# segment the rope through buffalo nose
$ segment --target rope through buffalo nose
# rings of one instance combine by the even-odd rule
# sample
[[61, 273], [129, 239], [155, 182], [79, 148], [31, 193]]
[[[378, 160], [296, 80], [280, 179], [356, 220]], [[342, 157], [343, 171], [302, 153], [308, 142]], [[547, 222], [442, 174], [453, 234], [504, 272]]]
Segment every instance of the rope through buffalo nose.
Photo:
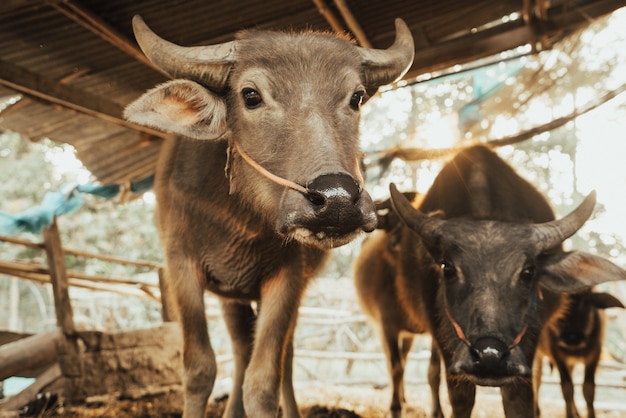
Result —
[[261, 174], [270, 180], [284, 187], [290, 188], [299, 192], [303, 194], [308, 197], [312, 194], [308, 189], [301, 185], [289, 180], [276, 175], [270, 172], [263, 167], [255, 161], [235, 142], [233, 142], [232, 146], [237, 153], [244, 159], [244, 161]]
[[[239, 154], [243, 159], [244, 161], [258, 172], [273, 182], [284, 187], [290, 188], [301, 193], [315, 205], [322, 205], [326, 199], [324, 197], [320, 192], [310, 189], [292, 181], [276, 175], [272, 173], [263, 167], [248, 155], [236, 141], [232, 143], [233, 150]], [[361, 179], [359, 170], [357, 170], [360, 179]]]
[[[474, 350], [473, 345], [467, 338], [464, 333], [462, 328], [454, 318], [450, 312], [447, 306], [445, 306], [445, 312], [448, 318], [454, 329], [458, 339], [463, 342], [466, 346], [472, 350]], [[526, 333], [528, 328], [528, 324], [525, 324], [523, 328], [513, 341], [507, 348], [510, 351], [518, 345], [520, 344], [522, 339]]]

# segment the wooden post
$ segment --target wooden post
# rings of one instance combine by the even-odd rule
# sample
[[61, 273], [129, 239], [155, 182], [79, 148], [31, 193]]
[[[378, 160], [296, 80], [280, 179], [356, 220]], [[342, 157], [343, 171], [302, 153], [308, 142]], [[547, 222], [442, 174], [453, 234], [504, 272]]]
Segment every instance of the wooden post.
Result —
[[158, 275], [160, 291], [161, 295], [162, 315], [162, 320], [165, 322], [170, 322], [174, 320], [171, 310], [172, 309], [171, 304], [169, 300], [169, 294], [167, 290], [167, 284], [165, 280], [163, 267], [158, 268]]
[[50, 226], [42, 230], [52, 285], [55, 304], [55, 308], [58, 325], [66, 336], [70, 337], [74, 336], [76, 332], [73, 320], [73, 313], [69, 296], [69, 288], [64, 255], [55, 216]]

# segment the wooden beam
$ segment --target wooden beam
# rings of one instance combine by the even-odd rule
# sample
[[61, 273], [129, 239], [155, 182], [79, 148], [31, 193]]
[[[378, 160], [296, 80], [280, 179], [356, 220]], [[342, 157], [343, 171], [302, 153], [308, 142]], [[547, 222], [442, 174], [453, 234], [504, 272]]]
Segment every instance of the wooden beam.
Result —
[[335, 14], [329, 7], [324, 0], [312, 0], [316, 6], [319, 12], [326, 20], [334, 31], [340, 33], [345, 32], [346, 28], [340, 20]]
[[43, 243], [37, 243], [19, 238], [10, 236], [0, 235], [0, 242], [6, 242], [8, 243], [22, 245], [31, 248], [41, 249], [45, 249], [45, 247]]
[[73, 110], [93, 116], [136, 131], [144, 132], [152, 136], [164, 138], [169, 136], [168, 134], [149, 128], [131, 123], [122, 118], [123, 106], [69, 85], [64, 85], [55, 80], [40, 75], [6, 61], [0, 59], [0, 84], [12, 89], [49, 102], [54, 103]]
[[551, 36], [569, 30], [581, 28], [588, 24], [594, 19], [598, 18], [626, 5], [626, 0], [600, 0], [591, 4], [571, 10], [558, 13], [550, 12], [548, 21], [527, 25], [520, 19], [469, 35], [463, 36], [425, 48], [416, 50], [414, 63], [410, 70], [404, 78], [409, 79], [425, 73], [446, 69], [458, 64], [462, 64], [527, 44], [534, 44], [546, 36]]
[[347, 3], [345, 0], [334, 0], [337, 7], [344, 20], [347, 24], [350, 30], [354, 35], [358, 42], [362, 47], [368, 48], [372, 48], [372, 44], [369, 40], [358, 21], [354, 16]]
[[170, 78], [171, 77], [150, 61], [138, 47], [136, 43], [131, 41], [101, 19], [97, 16], [81, 7], [81, 6], [70, 0], [67, 0], [50, 3], [53, 8], [112, 45], [122, 51], [149, 67]]
[[523, 22], [519, 21], [500, 26], [473, 34], [460, 37], [434, 45], [430, 47], [416, 50], [413, 66], [405, 76], [405, 79], [412, 78], [422, 74], [446, 69], [458, 64], [462, 64], [507, 50], [512, 49], [538, 39], [538, 36], [532, 28], [523, 25]]
[[[94, 282], [121, 285], [127, 285], [135, 287], [139, 286], [149, 288], [156, 288], [157, 284], [144, 283], [136, 280], [120, 277], [96, 275], [91, 275], [66, 269], [66, 275], [68, 279], [76, 279]], [[43, 275], [51, 275], [50, 269], [43, 266], [36, 262], [17, 262], [0, 260], [0, 273], [13, 275], [18, 272], [31, 273]]]
[[75, 336], [76, 332], [73, 320], [73, 313], [69, 293], [69, 287], [64, 255], [55, 216], [50, 226], [42, 229], [46, 253], [51, 277], [57, 322], [58, 325], [66, 336]]
[[170, 301], [170, 295], [167, 290], [167, 282], [166, 284], [164, 269], [159, 267], [158, 273], [160, 293], [161, 293], [162, 319], [165, 322], [170, 322], [175, 320], [175, 316], [172, 312], [172, 305]]
[[[92, 258], [119, 264], [150, 268], [156, 270], [162, 267], [161, 265], [150, 261], [142, 260], [129, 260], [118, 257], [82, 251], [65, 248], [63, 250], [64, 254], [88, 258]], [[27, 247], [40, 249], [44, 250], [46, 246], [42, 243], [38, 243], [15, 237], [3, 235], [0, 235], [0, 242], [5, 242], [18, 245], [22, 245]]]
[[560, 4], [559, 6], [553, 7], [547, 10], [547, 18], [545, 24], [555, 26], [559, 29], [569, 29], [587, 24], [593, 23], [594, 20], [611, 13], [622, 7], [626, 6], [626, 0], [597, 0], [574, 8], [569, 8], [567, 4]]
[[0, 346], [0, 381], [13, 376], [23, 375], [25, 372], [40, 369], [48, 366], [57, 360], [57, 345], [62, 337], [61, 332], [59, 329], [49, 332], [37, 334]]
[[[621, 86], [608, 92], [601, 97], [590, 102], [580, 109], [576, 109], [568, 115], [553, 120], [547, 123], [517, 133], [513, 135], [498, 139], [491, 139], [484, 137], [476, 138], [476, 143], [493, 148], [509, 145], [514, 145], [532, 138], [542, 133], [552, 131], [562, 126], [578, 117], [591, 111], [611, 100], [621, 94], [626, 93], [626, 83]], [[455, 147], [435, 149], [413, 148], [409, 148], [395, 147], [381, 155], [378, 161], [371, 165], [389, 165], [393, 159], [397, 158], [407, 161], [434, 160], [450, 156], [455, 154], [468, 147], [468, 143], [463, 145]]]
[[[86, 289], [94, 291], [101, 291], [108, 292], [124, 296], [129, 296], [149, 299], [159, 303], [161, 302], [160, 296], [155, 295], [151, 290], [154, 286], [141, 284], [133, 285], [113, 284], [94, 282], [93, 278], [87, 279], [80, 279], [68, 278], [69, 285], [73, 287]], [[9, 270], [0, 265], [0, 273], [42, 284], [50, 284], [51, 282], [49, 274], [36, 273], [19, 270]]]
[[98, 254], [70, 249], [64, 249], [64, 253], [67, 255], [71, 255], [81, 257], [92, 258], [113, 263], [149, 268], [154, 270], [158, 270], [161, 266], [160, 264], [154, 263], [150, 261], [142, 260], [129, 260], [118, 257], [107, 255], [102, 254]]

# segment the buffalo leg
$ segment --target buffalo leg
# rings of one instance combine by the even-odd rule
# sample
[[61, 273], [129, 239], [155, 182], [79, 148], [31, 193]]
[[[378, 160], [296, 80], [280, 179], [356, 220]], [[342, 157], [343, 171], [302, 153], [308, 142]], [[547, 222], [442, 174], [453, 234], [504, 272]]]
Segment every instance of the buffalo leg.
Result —
[[[175, 299], [182, 330], [183, 340], [183, 368], [184, 404], [183, 418], [199, 418], [204, 417], [207, 400], [212, 391], [217, 369], [215, 355], [210, 343], [205, 313], [203, 281], [195, 278], [196, 273], [189, 262], [184, 261], [183, 257], [174, 257], [170, 256], [167, 261], [169, 270], [166, 274], [177, 273], [171, 276], [172, 283], [171, 290], [175, 292]], [[195, 279], [189, 280], [192, 276]]]
[[452, 418], [469, 418], [471, 414], [474, 405], [476, 388], [474, 384], [467, 381], [455, 379], [453, 376], [447, 376], [447, 382], [449, 398], [453, 413]]
[[518, 382], [511, 384], [506, 384], [501, 387], [501, 392], [505, 415], [508, 418], [532, 418], [535, 416], [534, 405], [534, 398], [532, 381], [529, 379], [528, 381]]
[[534, 412], [536, 417], [540, 416], [541, 412], [539, 404], [539, 394], [542, 381], [543, 371], [543, 357], [541, 354], [537, 354], [534, 359], [532, 376], [533, 374], [533, 396]]
[[428, 372], [428, 380], [431, 391], [432, 405], [432, 418], [443, 418], [443, 413], [441, 407], [439, 392], [441, 381], [441, 361], [439, 351], [434, 342], [433, 341], [431, 348], [431, 355]]
[[235, 301], [222, 299], [221, 303], [224, 319], [231, 339], [234, 362], [234, 367], [233, 386], [223, 418], [235, 418], [244, 417], [243, 399], [242, 388], [244, 379], [244, 375], [250, 359], [253, 345], [253, 332], [255, 324], [256, 315], [249, 304], [239, 303]]
[[585, 363], [585, 373], [583, 385], [583, 394], [586, 402], [588, 414], [587, 415], [588, 418], [595, 418], [594, 397], [595, 399], [595, 375], [599, 360], [600, 351], [598, 350], [596, 355]]
[[392, 392], [390, 410], [390, 416], [393, 418], [400, 418], [402, 414], [402, 407], [405, 402], [403, 378], [404, 376], [404, 369], [406, 358], [412, 344], [412, 338], [405, 337], [400, 340], [399, 333], [396, 329], [391, 329], [391, 327], [383, 327], [383, 347], [386, 355], [388, 370], [390, 375], [392, 386]]
[[[281, 271], [277, 276], [261, 285], [261, 305], [258, 313], [254, 347], [243, 384], [244, 407], [249, 416], [257, 418], [275, 418], [278, 412], [279, 400], [279, 390], [282, 380], [287, 349], [294, 332], [300, 300], [305, 287], [305, 282], [300, 271], [293, 272]], [[284, 413], [284, 418], [291, 418]]]
[[556, 365], [558, 369], [560, 375], [561, 383], [561, 387], [566, 407], [566, 418], [579, 418], [579, 414], [576, 407], [574, 399], [574, 387], [572, 379], [572, 373], [573, 367], [566, 364], [560, 359], [556, 359]]
[[293, 355], [294, 351], [293, 342], [293, 338], [291, 338], [286, 347], [286, 350], [284, 362], [284, 368], [281, 385], [282, 389], [282, 393], [281, 403], [283, 411], [283, 416], [290, 417], [295, 417], [299, 416], [299, 412], [295, 398], [295, 395], [293, 385]]

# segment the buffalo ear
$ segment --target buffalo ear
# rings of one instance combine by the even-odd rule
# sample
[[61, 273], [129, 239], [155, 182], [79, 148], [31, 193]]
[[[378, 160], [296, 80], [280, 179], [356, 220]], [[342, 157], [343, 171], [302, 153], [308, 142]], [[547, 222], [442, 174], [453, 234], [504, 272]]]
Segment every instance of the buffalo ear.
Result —
[[221, 137], [227, 131], [226, 114], [226, 102], [220, 97], [215, 95], [199, 84], [186, 80], [173, 80], [160, 85], [148, 91], [125, 108], [124, 117], [134, 123], [151, 127], [167, 132], [173, 133], [196, 139], [212, 140]]
[[625, 308], [622, 302], [614, 296], [608, 293], [602, 292], [595, 292], [590, 295], [590, 299], [592, 303], [595, 307], [601, 309], [614, 308]]
[[558, 292], [574, 293], [587, 289], [604, 282], [622, 280], [626, 279], [626, 271], [608, 260], [602, 257], [581, 251], [572, 251], [574, 252], [551, 254], [542, 256], [539, 267], [540, 279], [540, 285], [550, 290]]
[[[402, 223], [393, 209], [393, 208], [390, 198], [383, 201], [376, 201], [375, 205], [378, 223], [377, 224], [377, 229], [382, 229], [388, 232], [395, 230]], [[410, 202], [414, 202], [418, 195], [418, 192], [404, 192], [402, 193]]]

